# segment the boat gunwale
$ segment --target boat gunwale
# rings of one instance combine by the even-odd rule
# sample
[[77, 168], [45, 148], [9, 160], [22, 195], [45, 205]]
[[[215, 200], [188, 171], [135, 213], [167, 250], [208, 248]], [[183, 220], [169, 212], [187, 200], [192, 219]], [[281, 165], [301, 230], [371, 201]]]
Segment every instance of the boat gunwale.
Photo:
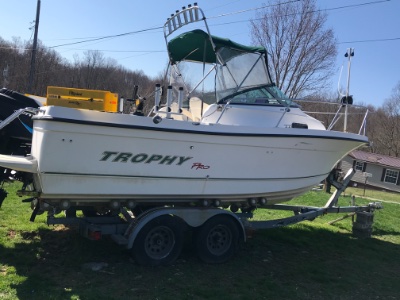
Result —
[[[209, 131], [200, 129], [196, 130], [192, 129], [186, 129], [167, 127], [169, 128], [142, 125], [126, 124], [105, 122], [88, 120], [80, 120], [76, 119], [50, 116], [50, 115], [39, 116], [35, 115], [32, 120], [68, 123], [86, 125], [117, 128], [130, 129], [179, 133], [224, 136], [256, 137], [292, 138], [290, 137], [303, 138], [307, 138], [349, 141], [368, 143], [368, 137], [359, 134], [342, 132], [337, 131], [319, 130], [306, 129], [288, 128], [280, 129], [285, 130], [298, 131], [298, 133], [260, 133], [216, 131]], [[334, 136], [334, 135], [326, 136], [326, 133], [336, 133], [341, 135], [345, 134], [355, 136], [353, 137]], [[198, 126], [210, 126], [206, 124], [202, 124], [198, 122], [192, 122], [193, 125]], [[227, 125], [213, 124], [212, 126], [225, 126], [240, 127], [236, 125]], [[306, 131], [312, 134], [302, 134], [301, 131]], [[184, 121], [175, 121], [179, 123]], [[248, 128], [254, 128], [253, 126]]]
[[328, 175], [329, 173], [323, 173], [315, 175], [304, 176], [290, 177], [269, 177], [271, 178], [266, 177], [262, 178], [256, 177], [245, 177], [241, 178], [237, 177], [206, 177], [202, 176], [194, 177], [189, 177], [167, 176], [145, 176], [141, 175], [113, 174], [86, 173], [75, 173], [69, 172], [71, 173], [61, 172], [38, 172], [41, 174], [51, 175], [74, 176], [87, 176], [110, 177], [132, 178], [145, 179], [161, 179], [194, 180], [217, 181], [223, 181], [227, 180], [231, 181], [265, 181], [282, 180], [305, 179], [318, 177]]

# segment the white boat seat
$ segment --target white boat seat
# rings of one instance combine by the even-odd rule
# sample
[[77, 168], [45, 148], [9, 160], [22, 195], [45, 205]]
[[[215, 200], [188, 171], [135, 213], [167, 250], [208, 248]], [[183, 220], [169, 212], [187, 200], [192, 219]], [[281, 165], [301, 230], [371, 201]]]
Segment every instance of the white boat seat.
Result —
[[[189, 100], [189, 111], [191, 112], [193, 121], [199, 122], [201, 120], [202, 116], [202, 112], [203, 112], [207, 109], [209, 105], [205, 103], [203, 103], [201, 99], [197, 97], [191, 97]], [[203, 104], [203, 109], [202, 107]]]

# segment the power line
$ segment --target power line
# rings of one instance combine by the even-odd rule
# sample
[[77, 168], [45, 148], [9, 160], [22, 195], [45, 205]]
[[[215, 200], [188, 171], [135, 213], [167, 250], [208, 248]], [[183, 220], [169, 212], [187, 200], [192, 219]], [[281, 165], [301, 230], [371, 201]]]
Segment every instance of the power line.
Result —
[[0, 49], [14, 50], [27, 51], [31, 51], [32, 49], [33, 48], [29, 48], [13, 47], [0, 47]]
[[[363, 3], [348, 5], [337, 7], [323, 9], [311, 10], [304, 13], [307, 14], [318, 12], [322, 12], [329, 11], [338, 10], [342, 9], [355, 8], [363, 6], [378, 4], [391, 1], [392, 0], [378, 0], [380, 1], [375, 1]], [[292, 16], [302, 14], [301, 12], [299, 13], [295, 13], [282, 15], [281, 17]], [[261, 20], [265, 18], [263, 17], [254, 19], [255, 20]]]
[[[48, 47], [50, 49], [73, 45], [81, 44], [95, 41], [99, 41], [107, 39], [116, 38], [131, 35], [137, 34], [150, 31], [162, 29], [163, 25], [135, 31], [111, 35], [89, 38], [71, 38], [70, 40], [82, 39], [81, 41], [66, 43]], [[376, 1], [373, 1], [362, 3], [330, 8], [325, 9], [321, 9], [308, 12], [311, 13], [321, 11], [328, 11], [358, 7], [383, 3], [391, 1], [392, 0], [380, 0]], [[279, 4], [271, 4], [262, 6], [228, 13], [210, 17], [206, 19], [214, 19], [243, 13], [251, 11], [263, 9], [274, 6], [279, 5]], [[376, 39], [360, 41], [354, 41], [357, 42], [366, 42], [391, 41], [400, 39], [398, 38], [390, 38], [388, 39]], [[209, 25], [212, 26], [220, 26], [233, 24], [238, 23], [248, 22], [248, 20], [241, 20], [237, 21]], [[280, 4], [289, 4], [300, 1], [302, 0], [291, 0]], [[0, 49], [8, 49], [5, 47], [0, 47]], [[348, 43], [352, 43], [350, 42], [342, 42], [341, 44]], [[259, 20], [263, 18], [257, 18], [253, 20]], [[9, 49], [17, 49], [15, 48], [9, 47]], [[22, 50], [32, 50], [30, 49], [21, 49]], [[142, 52], [148, 52], [146, 51], [139, 51]], [[153, 52], [159, 52], [157, 51], [150, 51]], [[101, 51], [106, 51], [104, 50], [98, 50]]]
[[209, 11], [212, 10], [223, 7], [230, 5], [237, 2], [239, 2], [242, 0], [235, 0], [237, 1], [232, 1], [225, 4], [214, 7], [210, 9], [209, 10]]
[[379, 1], [374, 1], [363, 3], [356, 4], [350, 5], [348, 5], [337, 7], [326, 9], [316, 10], [319, 11], [326, 11], [343, 9], [347, 8], [358, 7], [370, 5], [378, 4], [386, 2], [390, 2], [392, 0], [381, 0]]
[[[168, 52], [165, 50], [114, 50], [100, 49], [102, 50], [97, 50], [102, 52], [119, 53], [143, 53], [145, 52], [150, 53], [155, 53]], [[65, 50], [82, 50], [82, 48], [68, 48]], [[95, 50], [96, 49], [83, 49], [89, 51]]]
[[378, 39], [374, 39], [362, 40], [350, 41], [340, 42], [337, 44], [342, 44], [355, 43], [359, 43], [376, 42], [382, 42], [391, 41], [400, 40], [400, 37], [396, 37], [398, 38], [392, 38]]
[[49, 48], [56, 48], [64, 46], [74, 45], [88, 42], [97, 41], [111, 38], [115, 38], [125, 36], [139, 33], [149, 31], [158, 29], [162, 29], [164, 27], [152, 27], [154, 28], [149, 28], [141, 30], [124, 33], [114, 35], [110, 35], [96, 38], [86, 40], [77, 42], [61, 44], [59, 45], [48, 47]]
[[[70, 38], [69, 40], [80, 39], [84, 40], [82, 41], [76, 42], [58, 45], [50, 47], [51, 48], [60, 47], [66, 45], [80, 44], [81, 43], [101, 40], [109, 38], [113, 38], [118, 37], [135, 34], [148, 31], [160, 29], [163, 29], [163, 26], [159, 26], [155, 27], [141, 30], [118, 34], [98, 37], [76, 38]], [[207, 17], [207, 19], [219, 18], [222, 17], [243, 13], [251, 11], [263, 9], [269, 7], [276, 6], [282, 4], [287, 4], [302, 1], [300, 0], [290, 0], [292, 1], [285, 2], [278, 4], [266, 5], [259, 7], [233, 12], [219, 15], [210, 17]], [[235, 2], [239, 2], [237, 1], [232, 1]], [[67, 40], [69, 39], [64, 39]]]
[[[114, 50], [100, 49], [102, 50], [97, 50], [102, 52], [117, 53], [162, 53], [167, 51], [165, 50]], [[350, 41], [338, 42], [338, 44], [362, 43], [377, 42], [387, 42], [400, 40], [400, 36], [395, 38], [375, 39], [360, 40]], [[70, 49], [65, 49], [68, 50], [82, 50], [82, 48], [68, 48]], [[229, 21], [228, 23], [218, 24], [219, 25], [225, 25], [230, 24]], [[93, 51], [96, 49], [83, 49], [89, 51]], [[0, 47], [0, 49], [9, 49], [5, 47], [4, 47]], [[12, 48], [15, 49], [19, 49], [17, 48]], [[24, 50], [28, 50], [30, 49], [26, 49]]]
[[239, 11], [233, 12], [228, 13], [219, 15], [213, 17], [209, 17], [206, 19], [211, 19], [216, 18], [223, 17], [227, 16], [232, 15], [243, 13], [251, 11], [258, 10], [270, 7], [281, 5], [288, 4], [301, 1], [302, 0], [293, 0], [291, 1], [280, 3], [268, 5], [265, 5], [261, 7], [252, 8]]
[[[81, 41], [77, 42], [62, 44], [50, 47], [48, 48], [55, 48], [72, 45], [95, 41], [104, 40], [104, 39], [120, 37], [144, 32], [149, 31], [161, 29], [164, 27], [162, 26], [159, 26], [146, 29], [124, 33], [114, 35], [110, 35]], [[260, 7], [258, 7], [228, 13], [210, 17], [206, 19], [214, 19], [243, 13], [256, 10], [264, 9], [266, 8], [283, 4], [288, 4], [301, 1], [302, 0], [293, 0], [282, 3], [278, 4], [265, 5]], [[344, 9], [364, 6], [378, 4], [391, 1], [392, 0], [377, 0], [379, 1], [374, 1], [362, 3], [331, 8], [325, 9], [321, 9], [308, 12], [311, 13], [321, 11], [326, 11]], [[234, 21], [227, 23], [217, 24], [212, 25], [214, 26], [218, 26], [237, 23], [245, 22], [249, 21]]]

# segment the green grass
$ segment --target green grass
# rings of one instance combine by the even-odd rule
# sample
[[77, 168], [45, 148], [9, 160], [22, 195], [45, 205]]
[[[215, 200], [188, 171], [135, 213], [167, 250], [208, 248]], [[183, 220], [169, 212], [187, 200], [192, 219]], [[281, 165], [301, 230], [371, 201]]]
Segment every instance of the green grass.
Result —
[[[14, 194], [18, 184], [7, 185], [9, 195], [0, 210], [0, 299], [198, 299], [398, 299], [400, 292], [398, 280], [400, 268], [400, 204], [384, 203], [384, 209], [375, 212], [372, 239], [357, 239], [351, 235], [351, 217], [330, 226], [326, 223], [343, 215], [331, 214], [309, 221], [281, 228], [259, 231], [242, 246], [235, 259], [221, 265], [208, 265], [201, 262], [195, 257], [191, 244], [187, 244], [179, 260], [173, 266], [152, 268], [140, 266], [130, 258], [129, 252], [106, 238], [101, 241], [93, 242], [81, 237], [76, 230], [60, 226], [46, 226], [45, 215], [39, 215], [34, 223], [29, 222], [31, 208]], [[330, 196], [322, 192], [311, 192], [289, 202], [293, 204], [323, 206]], [[255, 212], [255, 219], [268, 219], [286, 216], [289, 212], [261, 210]], [[84, 267], [89, 262], [106, 262], [108, 266], [99, 271], [93, 271]], [[346, 192], [347, 197], [342, 197], [339, 204], [344, 206], [350, 203], [350, 193]], [[372, 201], [356, 197], [356, 203], [362, 205]], [[379, 199], [384, 196], [380, 195], [373, 197]]]
[[360, 197], [364, 197], [369, 198], [378, 199], [385, 202], [395, 202], [400, 203], [400, 194], [398, 193], [392, 193], [383, 191], [371, 190], [365, 190], [361, 188], [348, 187], [345, 192], [346, 195], [356, 195]]

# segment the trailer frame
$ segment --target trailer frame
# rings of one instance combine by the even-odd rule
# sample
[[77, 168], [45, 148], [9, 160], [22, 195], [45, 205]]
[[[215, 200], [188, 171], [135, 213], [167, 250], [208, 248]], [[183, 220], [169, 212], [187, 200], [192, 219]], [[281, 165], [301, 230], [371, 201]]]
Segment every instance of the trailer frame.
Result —
[[[56, 217], [54, 213], [48, 212], [47, 223], [51, 225], [61, 224], [66, 225], [77, 225], [82, 236], [94, 240], [99, 240], [104, 235], [110, 235], [114, 241], [130, 250], [139, 264], [148, 265], [164, 265], [173, 263], [179, 255], [182, 249], [184, 232], [191, 230], [194, 232], [194, 241], [200, 259], [207, 263], [222, 263], [232, 258], [238, 249], [239, 242], [245, 242], [247, 238], [254, 230], [275, 228], [291, 225], [307, 220], [312, 220], [320, 216], [330, 213], [349, 213], [362, 214], [359, 222], [353, 222], [353, 230], [365, 236], [371, 235], [374, 210], [383, 208], [380, 202], [375, 202], [362, 206], [337, 206], [338, 200], [341, 194], [346, 188], [355, 172], [351, 168], [341, 181], [330, 181], [336, 190], [323, 207], [288, 205], [283, 204], [267, 205], [258, 208], [274, 210], [283, 210], [292, 211], [295, 215], [281, 219], [253, 221], [253, 210], [239, 213], [218, 207], [207, 206], [201, 207], [163, 206], [149, 209], [135, 217], [132, 213], [124, 208], [120, 208], [118, 214], [107, 216], [85, 217]], [[35, 210], [31, 219], [34, 219]]]

